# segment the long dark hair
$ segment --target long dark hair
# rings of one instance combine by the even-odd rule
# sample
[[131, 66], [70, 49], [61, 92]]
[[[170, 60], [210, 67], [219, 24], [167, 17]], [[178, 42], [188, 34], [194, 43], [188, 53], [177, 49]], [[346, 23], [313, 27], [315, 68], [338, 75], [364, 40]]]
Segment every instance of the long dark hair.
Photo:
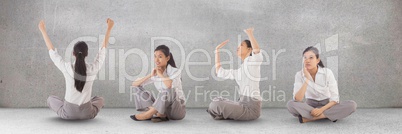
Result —
[[[247, 48], [251, 48], [252, 50], [252, 46], [250, 40], [245, 40], [243, 41], [247, 44]], [[250, 53], [250, 56], [252, 56], [252, 53]]]
[[170, 59], [168, 60], [168, 64], [175, 68], [176, 68], [176, 66], [172, 53], [171, 53], [169, 48], [165, 45], [159, 45], [154, 51], [154, 52], [157, 51], [161, 51], [166, 57], [169, 56], [170, 56]]
[[[317, 48], [312, 46], [309, 46], [311, 47], [307, 47], [303, 52], [303, 56], [306, 52], [311, 51], [315, 54], [315, 55], [318, 60], [319, 56], [319, 52]], [[318, 66], [323, 67], [325, 67], [322, 61], [321, 60], [320, 58], [320, 63], [319, 61]]]
[[75, 43], [73, 50], [73, 54], [75, 55], [76, 59], [74, 67], [74, 71], [75, 87], [77, 90], [77, 91], [82, 92], [83, 89], [86, 81], [86, 75], [87, 77], [86, 68], [85, 58], [88, 54], [88, 47], [86, 43], [82, 41]]

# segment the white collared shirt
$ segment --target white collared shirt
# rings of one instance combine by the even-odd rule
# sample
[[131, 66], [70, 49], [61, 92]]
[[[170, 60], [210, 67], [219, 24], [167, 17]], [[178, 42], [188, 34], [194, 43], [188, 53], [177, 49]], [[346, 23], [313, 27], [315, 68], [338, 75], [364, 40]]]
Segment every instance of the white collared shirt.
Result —
[[220, 67], [216, 76], [224, 79], [228, 79], [235, 80], [236, 82], [240, 87], [238, 92], [240, 96], [241, 95], [251, 97], [261, 100], [259, 84], [259, 82], [261, 78], [260, 67], [262, 63], [263, 59], [262, 53], [254, 54], [252, 51], [252, 56], [248, 56], [248, 57], [244, 59], [244, 61], [241, 66], [241, 67], [235, 70], [231, 69], [227, 70]]
[[[318, 100], [318, 101], [326, 99], [329, 99], [330, 101], [334, 101], [339, 103], [339, 96], [337, 82], [332, 71], [330, 70], [331, 69], [318, 67], [318, 69], [317, 73], [315, 77], [315, 81], [311, 80], [309, 81], [305, 94], [305, 98], [310, 99]], [[294, 100], [296, 94], [300, 89], [305, 81], [305, 78], [301, 72], [302, 71], [298, 71], [295, 76], [295, 80], [293, 92], [293, 98]]]
[[[175, 89], [175, 91], [177, 95], [181, 100], [185, 101], [185, 98], [184, 93], [182, 89], [181, 76], [181, 70], [180, 70], [169, 65], [168, 64], [164, 72], [163, 71], [163, 75], [169, 77], [172, 81], [172, 89]], [[144, 86], [149, 84], [154, 83], [155, 88], [160, 92], [164, 91], [165, 90], [169, 90], [160, 77], [156, 75], [151, 77], [142, 83], [141, 86]]]
[[65, 62], [63, 58], [58, 54], [57, 49], [53, 50], [49, 50], [49, 54], [51, 59], [56, 66], [63, 74], [64, 75], [66, 84], [65, 101], [75, 104], [80, 105], [86, 103], [90, 101], [91, 97], [93, 82], [96, 78], [97, 74], [104, 62], [105, 58], [106, 51], [104, 47], [100, 48], [99, 52], [95, 58], [94, 62], [90, 64], [86, 63], [87, 73], [86, 82], [83, 88], [82, 92], [77, 91], [75, 87], [74, 72], [74, 64], [73, 64], [69, 62]]

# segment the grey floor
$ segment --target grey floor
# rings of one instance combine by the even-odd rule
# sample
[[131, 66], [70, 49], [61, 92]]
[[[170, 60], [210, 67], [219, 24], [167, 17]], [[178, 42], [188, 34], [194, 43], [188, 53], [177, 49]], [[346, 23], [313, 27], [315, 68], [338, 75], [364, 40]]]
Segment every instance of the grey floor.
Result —
[[359, 109], [352, 115], [335, 123], [325, 120], [301, 124], [284, 109], [263, 109], [262, 115], [259, 119], [252, 121], [227, 121], [220, 120], [218, 121], [211, 119], [204, 109], [188, 109], [187, 114], [185, 119], [180, 121], [173, 121], [158, 123], [153, 123], [149, 121], [145, 121], [137, 122], [130, 119], [129, 114], [138, 113], [131, 109], [127, 108], [121, 109], [103, 109], [94, 120], [74, 121], [68, 121], [60, 119], [50, 110], [46, 108], [28, 109], [14, 109], [0, 108], [0, 134], [17, 133], [81, 133], [172, 133], [176, 134], [181, 133], [264, 133], [347, 133], [402, 133], [402, 109]]

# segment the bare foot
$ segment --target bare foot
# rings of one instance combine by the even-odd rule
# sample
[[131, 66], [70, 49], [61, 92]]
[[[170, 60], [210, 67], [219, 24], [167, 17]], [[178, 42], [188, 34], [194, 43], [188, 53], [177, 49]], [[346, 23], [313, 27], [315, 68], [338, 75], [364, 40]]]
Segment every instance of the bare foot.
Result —
[[313, 120], [310, 120], [306, 118], [303, 117], [302, 119], [303, 123], [309, 122]]
[[321, 114], [321, 115], [317, 117], [313, 117], [313, 119], [311, 120], [306, 118], [302, 118], [303, 122], [304, 123], [313, 121], [323, 119], [327, 117], [323, 114]]
[[141, 120], [146, 120], [151, 118], [152, 116], [153, 115], [149, 116], [146, 112], [142, 112], [144, 113], [136, 114], [135, 117], [136, 119]]
[[157, 112], [155, 108], [151, 107], [149, 107], [149, 110], [145, 112], [143, 112], [139, 114], [135, 115], [135, 117], [139, 120], [145, 120], [149, 119], [153, 117], [153, 115], [157, 114]]

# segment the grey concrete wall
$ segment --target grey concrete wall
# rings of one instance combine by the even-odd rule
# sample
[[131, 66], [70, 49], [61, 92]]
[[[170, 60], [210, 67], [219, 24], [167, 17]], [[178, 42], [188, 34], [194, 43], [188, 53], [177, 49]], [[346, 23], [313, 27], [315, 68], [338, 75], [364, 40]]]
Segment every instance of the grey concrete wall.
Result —
[[[264, 51], [265, 62], [262, 68], [262, 76], [267, 79], [260, 82], [264, 100], [263, 107], [285, 107], [287, 101], [291, 99], [295, 73], [301, 69], [302, 50], [310, 45], [320, 47], [323, 62], [335, 72], [339, 85], [341, 100], [355, 100], [359, 107], [402, 107], [402, 70], [401, 63], [402, 52], [401, 48], [402, 38], [402, 3], [398, 0], [363, 0], [347, 1], [341, 0], [289, 1], [278, 0], [260, 1], [255, 0], [199, 1], [194, 0], [168, 1], [161, 1], [104, 0], [100, 1], [50, 0], [38, 0], [26, 1], [2, 0], [0, 6], [0, 107], [45, 107], [48, 95], [64, 96], [65, 88], [64, 77], [51, 61], [37, 25], [42, 18], [46, 21], [48, 34], [61, 55], [71, 57], [70, 44], [80, 40], [86, 41], [91, 49], [87, 61], [91, 61], [106, 30], [105, 20], [109, 17], [115, 20], [115, 26], [111, 34], [112, 38], [105, 65], [93, 87], [93, 95], [103, 96], [106, 101], [106, 107], [134, 107], [134, 103], [130, 100], [130, 80], [150, 72], [149, 68], [153, 65], [152, 58], [155, 45], [166, 44], [171, 47], [176, 61], [182, 70], [183, 87], [188, 99], [187, 107], [207, 107], [212, 96], [229, 94], [231, 99], [235, 98], [236, 85], [234, 81], [216, 79], [212, 76], [214, 55], [213, 50], [218, 43], [227, 39], [232, 40], [225, 48], [230, 53], [222, 55], [222, 61], [233, 61], [232, 67], [237, 68], [239, 63], [235, 53], [239, 40], [248, 39], [242, 30], [251, 26], [255, 27], [255, 35]], [[148, 86], [147, 89], [154, 90], [154, 86]], [[227, 63], [224, 68], [230, 68]]]

